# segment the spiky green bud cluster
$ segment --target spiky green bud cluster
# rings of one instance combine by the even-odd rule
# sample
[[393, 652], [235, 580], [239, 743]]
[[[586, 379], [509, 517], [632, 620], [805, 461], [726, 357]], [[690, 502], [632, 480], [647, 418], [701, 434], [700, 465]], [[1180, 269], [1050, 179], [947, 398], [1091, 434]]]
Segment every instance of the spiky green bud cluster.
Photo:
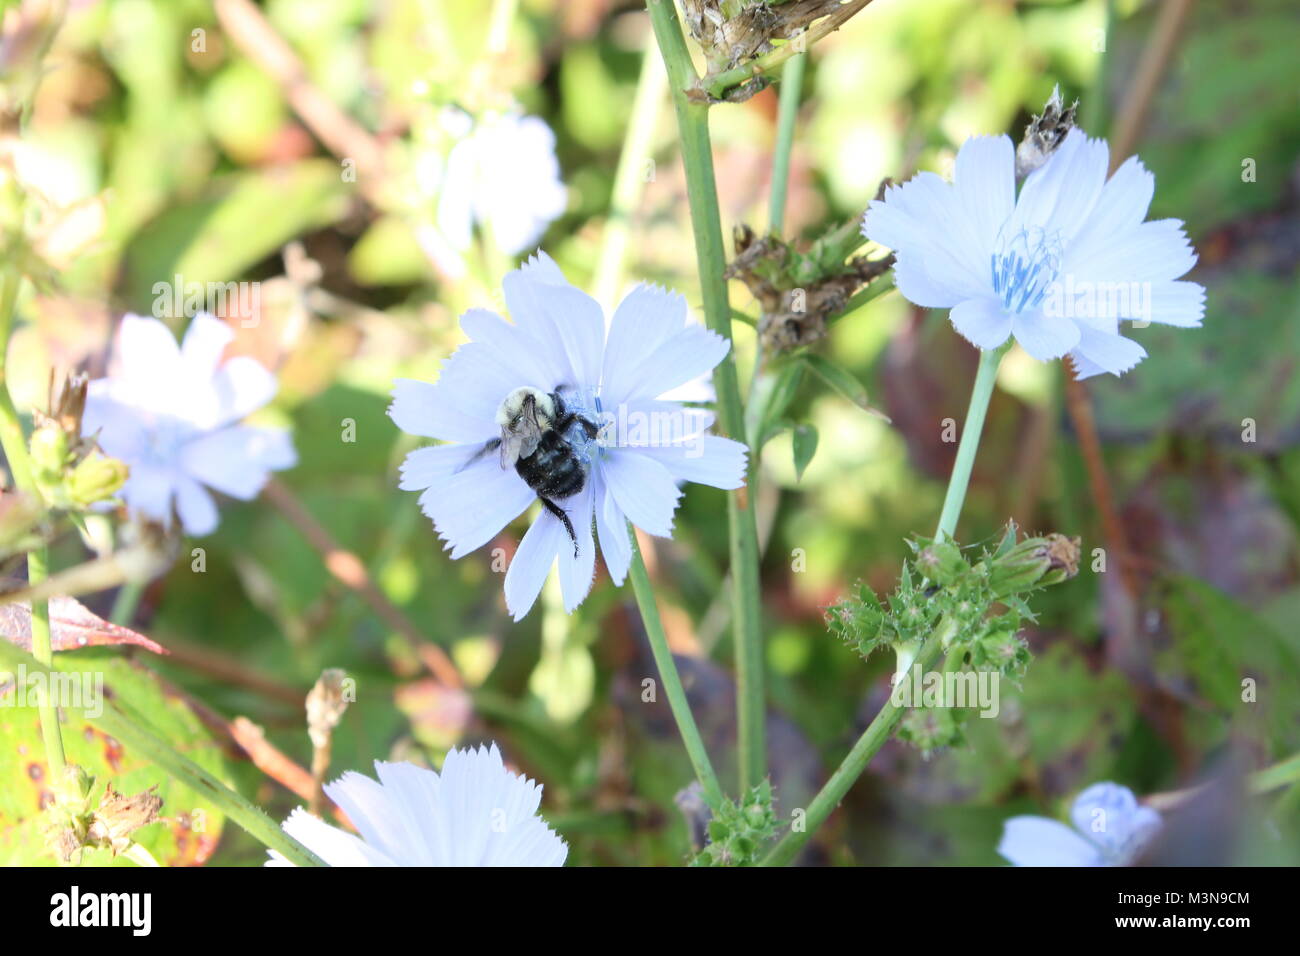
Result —
[[717, 809], [708, 825], [708, 843], [692, 861], [691, 866], [749, 866], [757, 862], [766, 846], [775, 836], [780, 825], [773, 808], [773, 797], [770, 781], [765, 781], [751, 789], [738, 804], [729, 799]]
[[[852, 595], [827, 609], [828, 628], [866, 658], [882, 646], [894, 647], [900, 657], [898, 679], [905, 679], [913, 655], [927, 637], [941, 642], [951, 668], [988, 672], [1017, 681], [1022, 678], [1031, 656], [1019, 632], [1024, 622], [1036, 620], [1025, 599], [1028, 595], [1077, 574], [1079, 541], [1055, 534], [1018, 541], [1017, 527], [1012, 522], [996, 547], [983, 549], [976, 557], [952, 540], [919, 539], [909, 542], [915, 556], [905, 564], [896, 590], [884, 604], [870, 588], [860, 583]], [[911, 705], [900, 723], [899, 736], [927, 753], [963, 742], [962, 726], [969, 714], [960, 708]]]
[[916, 539], [908, 543], [916, 556], [905, 564], [898, 587], [885, 606], [868, 586], [859, 583], [854, 594], [832, 606], [825, 612], [830, 629], [865, 658], [881, 646], [914, 645], [942, 628], [945, 649], [962, 646], [970, 650], [973, 664], [982, 669], [994, 669], [1011, 678], [1020, 674], [1029, 656], [1017, 634], [1023, 622], [1036, 620], [1024, 597], [1073, 576], [1077, 571], [1079, 542], [1056, 534], [1017, 541], [1017, 527], [1011, 522], [997, 547], [985, 550], [973, 561], [962, 547], [950, 540]]

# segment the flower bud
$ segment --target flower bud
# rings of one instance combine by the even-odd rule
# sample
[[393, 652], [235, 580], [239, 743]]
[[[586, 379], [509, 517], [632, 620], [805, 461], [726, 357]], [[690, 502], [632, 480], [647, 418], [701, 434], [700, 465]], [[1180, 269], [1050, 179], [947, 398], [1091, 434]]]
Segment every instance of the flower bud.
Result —
[[128, 465], [119, 460], [107, 457], [97, 450], [92, 452], [75, 467], [67, 482], [67, 494], [73, 505], [83, 507], [110, 498], [120, 490], [129, 475]]
[[910, 742], [926, 756], [940, 749], [961, 745], [965, 739], [958, 713], [951, 707], [927, 708], [908, 709], [899, 725], [898, 735], [900, 739]]
[[340, 669], [328, 669], [323, 672], [306, 699], [306, 710], [309, 735], [314, 748], [319, 750], [329, 746], [333, 730], [339, 722], [348, 706], [349, 701], [345, 693], [345, 672]]
[[69, 457], [69, 443], [66, 433], [55, 421], [46, 419], [34, 430], [29, 443], [30, 454], [37, 478], [43, 484], [57, 484], [61, 479]]
[[977, 668], [995, 669], [1005, 676], [1011, 677], [1020, 674], [1030, 659], [1026, 643], [1011, 629], [999, 629], [990, 632], [978, 640], [972, 650], [972, 662]]
[[55, 798], [47, 810], [48, 825], [45, 829], [45, 842], [47, 847], [65, 862], [79, 860], [82, 849], [86, 846], [88, 832], [92, 821], [90, 795], [95, 780], [76, 764], [68, 764], [64, 772], [53, 784]]
[[94, 784], [94, 778], [88, 774], [79, 765], [69, 764], [64, 767], [64, 773], [53, 786], [57, 804], [71, 813], [78, 814], [88, 813], [90, 794]]
[[962, 556], [959, 546], [950, 540], [935, 542], [922, 549], [916, 558], [915, 565], [917, 569], [926, 579], [936, 583], [943, 587], [950, 587], [958, 583], [969, 569], [969, 565]]
[[1044, 537], [1028, 538], [993, 562], [988, 581], [995, 597], [1002, 597], [1057, 583], [1072, 577], [1077, 573], [1081, 539], [1068, 537], [1058, 534], [1050, 534]]

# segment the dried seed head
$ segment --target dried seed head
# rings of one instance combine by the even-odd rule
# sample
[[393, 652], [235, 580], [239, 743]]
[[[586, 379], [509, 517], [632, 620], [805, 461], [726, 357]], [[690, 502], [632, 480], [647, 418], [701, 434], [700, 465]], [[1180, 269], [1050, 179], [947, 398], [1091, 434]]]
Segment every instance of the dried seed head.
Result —
[[1018, 180], [1022, 180], [1035, 170], [1043, 166], [1074, 126], [1079, 100], [1064, 109], [1058, 84], [1045, 104], [1042, 115], [1035, 115], [1026, 128], [1023, 138], [1016, 151], [1016, 175]]
[[94, 814], [87, 836], [87, 844], [108, 848], [116, 855], [126, 851], [132, 842], [135, 831], [158, 820], [158, 814], [164, 802], [156, 793], [157, 785], [128, 798], [115, 791], [111, 783], [106, 786], [105, 794]]
[[315, 748], [321, 749], [328, 746], [333, 729], [337, 726], [347, 708], [349, 702], [344, 692], [345, 672], [340, 669], [326, 669], [306, 697], [306, 710], [309, 735]]

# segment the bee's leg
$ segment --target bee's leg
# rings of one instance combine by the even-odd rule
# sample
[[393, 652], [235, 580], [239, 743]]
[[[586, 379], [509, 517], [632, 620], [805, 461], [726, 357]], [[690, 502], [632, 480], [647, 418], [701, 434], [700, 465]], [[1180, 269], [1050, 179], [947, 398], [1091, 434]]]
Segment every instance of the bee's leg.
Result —
[[562, 415], [557, 416], [553, 428], [563, 436], [575, 422], [579, 425], [588, 439], [595, 439], [599, 433], [599, 426], [584, 417], [572, 412], [567, 412]]
[[571, 521], [566, 512], [550, 499], [539, 495], [539, 499], [545, 509], [561, 521], [573, 543], [575, 560], [579, 554], [578, 541]]
[[455, 473], [459, 473], [501, 445], [501, 438], [495, 438], [489, 440], [476, 452], [465, 461], [462, 465], [457, 468]]

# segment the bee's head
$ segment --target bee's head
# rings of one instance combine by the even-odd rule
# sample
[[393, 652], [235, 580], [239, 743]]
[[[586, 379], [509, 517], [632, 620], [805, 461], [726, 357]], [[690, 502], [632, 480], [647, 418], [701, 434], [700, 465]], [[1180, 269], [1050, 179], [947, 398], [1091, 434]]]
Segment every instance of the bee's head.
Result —
[[499, 408], [496, 417], [497, 424], [503, 428], [508, 428], [516, 424], [521, 415], [526, 411], [529, 404], [533, 406], [538, 424], [544, 429], [551, 427], [555, 417], [555, 405], [552, 397], [540, 389], [525, 386], [516, 389], [506, 396]]

